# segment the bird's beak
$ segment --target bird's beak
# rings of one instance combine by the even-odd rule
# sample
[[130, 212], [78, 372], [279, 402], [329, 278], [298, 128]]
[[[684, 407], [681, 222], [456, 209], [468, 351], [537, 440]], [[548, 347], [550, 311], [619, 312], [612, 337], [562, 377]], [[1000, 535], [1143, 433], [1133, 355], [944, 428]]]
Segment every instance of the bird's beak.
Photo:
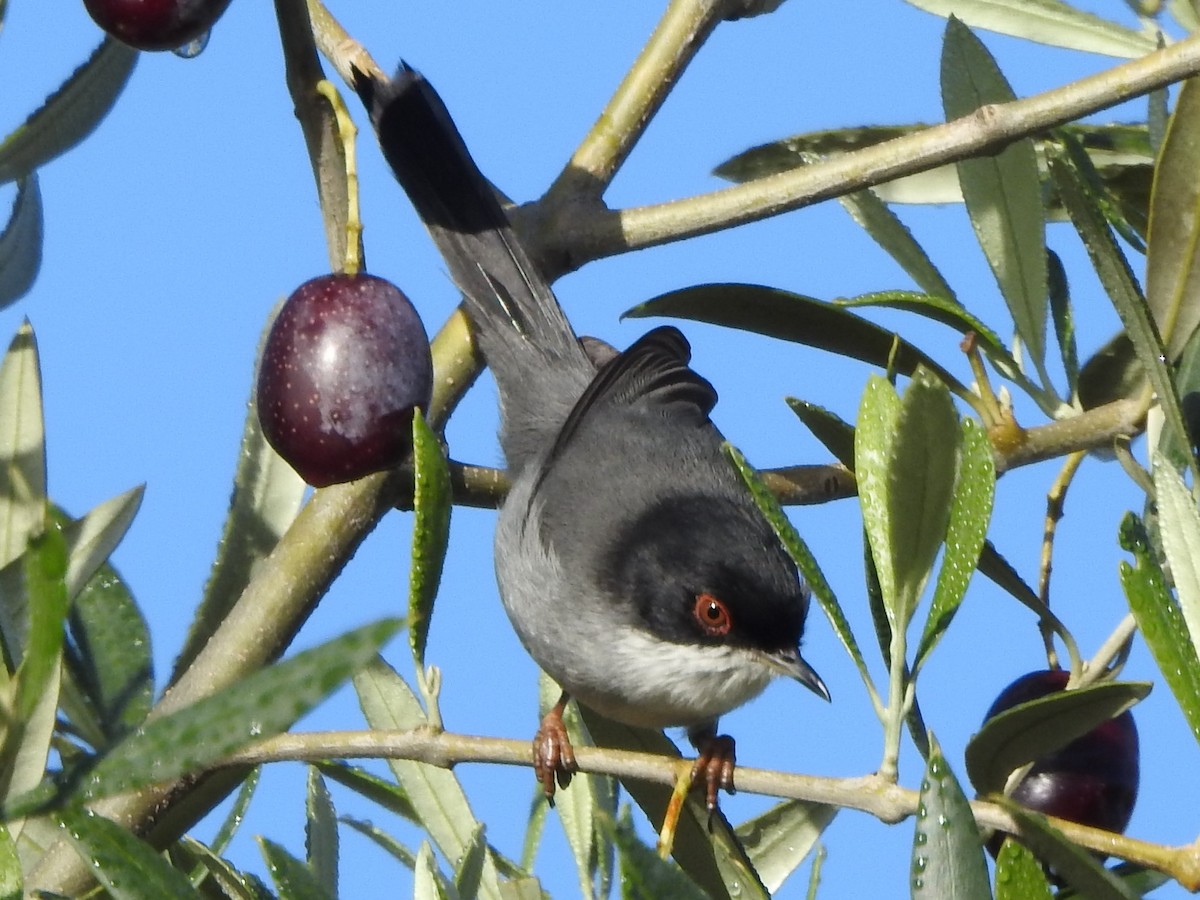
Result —
[[780, 674], [793, 678], [827, 701], [831, 701], [831, 696], [824, 682], [814, 669], [802, 658], [797, 650], [789, 650], [767, 654], [768, 663]]

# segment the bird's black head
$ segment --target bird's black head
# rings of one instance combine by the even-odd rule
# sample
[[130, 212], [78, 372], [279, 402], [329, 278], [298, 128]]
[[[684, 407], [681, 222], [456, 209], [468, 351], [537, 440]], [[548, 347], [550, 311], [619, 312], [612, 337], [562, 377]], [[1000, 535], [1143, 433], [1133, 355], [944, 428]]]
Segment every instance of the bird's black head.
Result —
[[797, 650], [808, 607], [808, 593], [792, 562], [767, 522], [748, 501], [708, 496], [678, 495], [664, 498], [627, 523], [601, 564], [599, 579], [608, 591], [634, 605], [639, 624], [661, 639], [677, 643], [726, 644], [773, 652]]

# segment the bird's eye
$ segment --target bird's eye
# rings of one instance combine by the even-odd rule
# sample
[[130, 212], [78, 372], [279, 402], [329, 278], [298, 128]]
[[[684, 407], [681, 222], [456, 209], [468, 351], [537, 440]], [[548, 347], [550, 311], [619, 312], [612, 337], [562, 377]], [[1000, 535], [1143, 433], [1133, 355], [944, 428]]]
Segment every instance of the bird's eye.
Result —
[[726, 604], [716, 597], [707, 593], [697, 595], [693, 612], [696, 620], [700, 627], [706, 634], [716, 637], [728, 634], [732, 626], [732, 619]]

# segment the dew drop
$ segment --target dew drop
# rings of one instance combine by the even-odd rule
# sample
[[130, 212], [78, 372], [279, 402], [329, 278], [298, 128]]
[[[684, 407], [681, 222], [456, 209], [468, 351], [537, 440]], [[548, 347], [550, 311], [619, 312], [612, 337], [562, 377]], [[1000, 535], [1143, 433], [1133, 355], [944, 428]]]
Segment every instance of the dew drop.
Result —
[[175, 55], [184, 59], [192, 59], [200, 55], [204, 50], [208, 44], [211, 32], [207, 31], [198, 37], [172, 50]]

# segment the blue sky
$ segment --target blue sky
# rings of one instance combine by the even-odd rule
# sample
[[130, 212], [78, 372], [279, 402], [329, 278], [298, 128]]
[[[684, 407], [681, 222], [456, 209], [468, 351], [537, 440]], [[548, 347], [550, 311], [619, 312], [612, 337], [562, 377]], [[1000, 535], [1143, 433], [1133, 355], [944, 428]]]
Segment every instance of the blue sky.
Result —
[[[234, 2], [198, 59], [144, 54], [118, 107], [89, 140], [42, 171], [47, 240], [42, 274], [30, 295], [0, 314], [0, 335], [32, 319], [43, 356], [51, 495], [77, 514], [138, 483], [148, 485], [142, 510], [115, 559], [149, 618], [160, 679], [168, 672], [204, 583], [227, 504], [259, 331], [272, 304], [328, 266], [310, 170], [286, 92], [270, 3]], [[939, 120], [938, 65], [943, 21], [895, 0], [868, 3], [788, 3], [774, 15], [720, 27], [617, 178], [606, 198], [615, 207], [656, 202], [717, 188], [711, 168], [748, 146], [803, 131], [867, 123]], [[333, 10], [386, 69], [404, 57], [438, 87], [485, 173], [515, 200], [535, 199], [557, 174], [654, 25], [660, 4], [464, 3], [342, 3]], [[834, 202], [733, 231], [589, 265], [556, 286], [576, 329], [625, 346], [649, 326], [617, 317], [635, 303], [673, 288], [710, 281], [754, 281], [826, 299], [912, 285]], [[445, 672], [443, 709], [449, 729], [513, 737], [529, 737], [536, 726], [536, 671], [517, 643], [497, 601], [491, 570], [491, 512], [456, 510], [450, 556], [428, 654]], [[781, 400], [790, 394], [853, 418], [869, 370], [817, 351], [687, 323], [697, 369], [717, 385], [717, 424], [760, 466], [828, 460]], [[831, 776], [865, 775], [879, 763], [882, 735], [854, 670], [819, 613], [812, 614], [804, 650], [835, 696], [830, 706], [783, 682], [724, 720], [744, 764]], [[922, 681], [924, 711], [960, 777], [962, 748], [996, 693], [1017, 675], [1044, 664], [1035, 620], [979, 579]], [[1142, 501], [1113, 465], [1089, 459], [1068, 500], [1055, 561], [1055, 605], [1089, 655], [1123, 615], [1115, 537], [1121, 514]], [[457, 301], [439, 258], [384, 166], [361, 116], [359, 155], [368, 268], [400, 285], [435, 331]], [[86, 56], [100, 35], [76, 0], [11, 3], [0, 44], [1, 128], [12, 128]], [[1146, 839], [1183, 844], [1196, 834], [1176, 797], [1198, 795], [1196, 747], [1164, 685], [1136, 710], [1143, 743], [1142, 796], [1130, 832]], [[303, 647], [403, 608], [406, 580], [407, 516], [395, 512], [369, 539], [299, 636]], [[843, 813], [828, 832], [823, 897], [900, 896], [907, 891], [912, 824], [888, 827], [857, 813]], [[901, 210], [964, 300], [1003, 334], [1010, 330], [995, 285], [959, 208]], [[874, 646], [864, 602], [858, 505], [844, 502], [792, 511], [867, 649]], [[1035, 580], [1046, 494], [1057, 466], [1011, 472], [998, 486], [994, 541], [1028, 580]], [[458, 771], [494, 844], [518, 856], [533, 779], [529, 771], [475, 766]], [[1114, 61], [984, 35], [1020, 96], [1100, 70]], [[301, 767], [280, 765], [267, 774], [247, 827], [303, 853]], [[1112, 334], [1117, 321], [1065, 225], [1049, 231], [1071, 274], [1084, 355]], [[494, 389], [484, 378], [455, 415], [447, 434], [456, 459], [496, 465]], [[343, 897], [392, 896], [408, 873], [355, 835], [343, 837]], [[569, 897], [578, 889], [561, 833], [551, 824], [538, 867], [548, 890]], [[922, 346], [964, 379], [969, 375], [950, 331], [924, 325], [914, 331]], [[303, 724], [311, 728], [360, 727], [354, 698], [343, 692]], [[1147, 653], [1138, 646], [1125, 673], [1131, 679], [1158, 679]], [[765, 800], [740, 796], [724, 802], [735, 821], [766, 808]], [[395, 824], [337, 792], [338, 810]], [[920, 761], [905, 753], [901, 781], [917, 786]], [[262, 871], [251, 843], [236, 846], [238, 863]], [[408, 652], [399, 640], [388, 655], [406, 673]], [[904, 330], [909, 319], [886, 313], [877, 320]], [[803, 897], [803, 873], [781, 895]], [[396, 825], [414, 847], [419, 836]]]

